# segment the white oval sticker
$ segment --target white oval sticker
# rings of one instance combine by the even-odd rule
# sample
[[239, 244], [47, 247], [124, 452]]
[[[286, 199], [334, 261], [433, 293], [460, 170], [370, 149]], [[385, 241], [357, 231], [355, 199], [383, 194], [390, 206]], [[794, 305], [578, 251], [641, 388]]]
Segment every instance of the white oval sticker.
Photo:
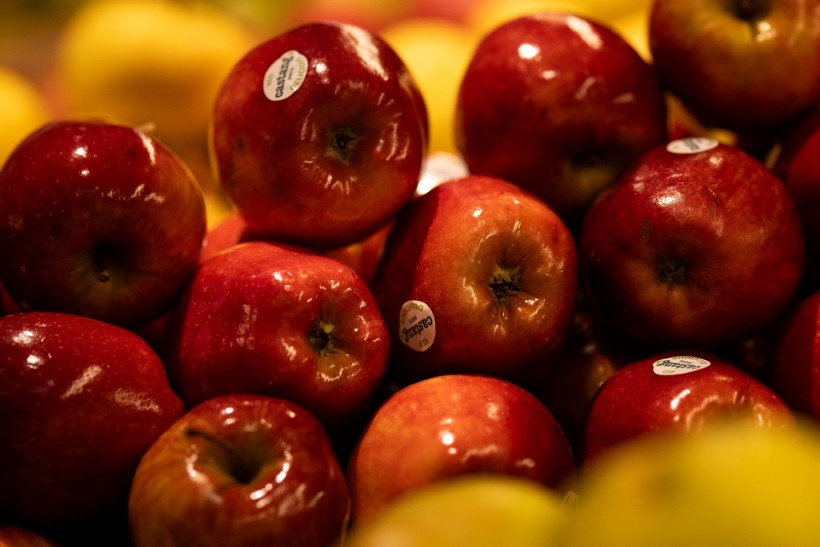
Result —
[[288, 98], [296, 92], [304, 81], [307, 74], [308, 62], [307, 58], [295, 49], [286, 52], [270, 65], [265, 74], [263, 84], [264, 95], [271, 101], [280, 101]]
[[711, 362], [705, 359], [693, 356], [673, 356], [657, 360], [653, 364], [653, 372], [658, 375], [665, 376], [685, 374], [701, 370], [709, 366]]
[[687, 137], [669, 142], [666, 147], [667, 151], [676, 154], [692, 154], [710, 150], [718, 146], [719, 142], [713, 138], [703, 137]]
[[435, 339], [436, 331], [436, 326], [432, 310], [423, 302], [416, 300], [411, 300], [404, 303], [401, 307], [399, 321], [400, 326], [399, 335], [402, 342], [413, 350], [420, 352], [425, 351], [431, 347]]

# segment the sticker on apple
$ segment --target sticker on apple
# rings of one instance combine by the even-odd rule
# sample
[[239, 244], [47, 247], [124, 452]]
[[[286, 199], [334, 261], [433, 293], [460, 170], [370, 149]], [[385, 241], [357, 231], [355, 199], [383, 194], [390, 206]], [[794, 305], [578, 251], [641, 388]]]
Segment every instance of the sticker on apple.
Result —
[[289, 98], [300, 88], [307, 74], [308, 60], [303, 54], [295, 50], [289, 50], [272, 63], [265, 73], [263, 84], [264, 95], [271, 101], [280, 101]]
[[693, 356], [685, 356], [676, 356], [668, 357], [656, 360], [653, 364], [653, 372], [658, 375], [667, 376], [685, 374], [698, 371], [708, 367], [711, 363], [709, 360]]
[[433, 313], [429, 306], [423, 302], [416, 300], [410, 300], [403, 304], [400, 311], [400, 328], [399, 335], [402, 342], [413, 350], [420, 352], [425, 351], [431, 347], [435, 339], [436, 331], [436, 326]]
[[715, 139], [707, 137], [689, 137], [685, 138], [677, 139], [668, 143], [666, 148], [670, 153], [679, 154], [693, 154], [710, 150], [718, 146], [719, 142]]

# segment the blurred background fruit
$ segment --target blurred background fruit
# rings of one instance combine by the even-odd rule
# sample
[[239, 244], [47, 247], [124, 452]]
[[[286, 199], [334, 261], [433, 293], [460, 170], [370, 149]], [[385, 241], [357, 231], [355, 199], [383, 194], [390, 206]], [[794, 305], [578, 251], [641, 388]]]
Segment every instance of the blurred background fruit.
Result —
[[0, 65], [0, 166], [4, 163], [8, 156], [20, 141], [32, 131], [46, 122], [51, 116], [50, 108], [35, 83], [17, 71]]

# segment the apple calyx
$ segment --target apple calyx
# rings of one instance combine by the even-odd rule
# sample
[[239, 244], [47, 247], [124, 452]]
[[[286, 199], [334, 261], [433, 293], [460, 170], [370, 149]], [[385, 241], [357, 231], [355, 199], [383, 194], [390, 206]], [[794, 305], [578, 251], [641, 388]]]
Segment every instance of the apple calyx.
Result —
[[106, 244], [99, 244], [92, 250], [93, 271], [97, 272], [97, 280], [101, 283], [107, 283], [111, 281], [112, 275], [112, 262], [116, 262], [117, 251], [111, 246]]
[[336, 351], [336, 338], [334, 334], [335, 328], [333, 324], [322, 321], [318, 321], [308, 336], [309, 343], [321, 358]]
[[357, 149], [357, 143], [361, 138], [354, 129], [349, 125], [345, 125], [334, 130], [329, 130], [329, 135], [327, 151], [328, 156], [337, 159], [346, 164], [350, 164], [354, 162], [355, 156]]
[[184, 435], [187, 437], [195, 437], [200, 438], [217, 447], [227, 458], [227, 465], [230, 475], [239, 483], [245, 485], [250, 484], [259, 473], [261, 469], [260, 462], [251, 460], [245, 458], [232, 447], [220, 439], [205, 431], [189, 426], [184, 429]]
[[736, 0], [734, 6], [734, 11], [737, 17], [743, 20], [753, 24], [753, 30], [757, 30], [754, 24], [767, 15], [770, 10], [770, 0]]
[[666, 255], [659, 257], [657, 264], [657, 272], [660, 282], [671, 287], [682, 285], [686, 282], [687, 276], [687, 263], [679, 257]]
[[518, 294], [521, 290], [521, 283], [523, 276], [523, 269], [520, 265], [510, 268], [506, 268], [496, 265], [488, 283], [490, 290], [498, 302], [503, 304], [508, 300]]

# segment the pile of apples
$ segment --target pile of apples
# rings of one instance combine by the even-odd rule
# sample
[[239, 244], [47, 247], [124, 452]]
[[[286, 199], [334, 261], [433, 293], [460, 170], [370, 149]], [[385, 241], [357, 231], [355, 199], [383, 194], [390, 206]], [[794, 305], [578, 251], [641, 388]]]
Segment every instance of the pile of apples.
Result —
[[[467, 476], [509, 479], [505, 486], [465, 491], [490, 498], [512, 484], [584, 506], [586, 473], [641, 438], [691, 438], [727, 422], [759, 432], [813, 430], [820, 415], [820, 3], [816, 0], [740, 0], [710, 7], [684, 0], [655, 0], [648, 23], [650, 64], [617, 31], [590, 17], [559, 11], [520, 16], [494, 27], [478, 42], [461, 81], [454, 113], [456, 154], [431, 153], [426, 99], [404, 60], [377, 32], [342, 22], [309, 22], [268, 38], [250, 49], [224, 78], [209, 121], [208, 151], [214, 177], [233, 210], [211, 229], [202, 187], [181, 156], [146, 128], [99, 120], [67, 119], [48, 123], [20, 142], [0, 172], [0, 539], [22, 545], [302, 545], [367, 545], [364, 533], [411, 494]], [[591, 522], [569, 519], [538, 538], [563, 547], [588, 545]], [[820, 454], [811, 475], [793, 490], [809, 508], [818, 505]]]

